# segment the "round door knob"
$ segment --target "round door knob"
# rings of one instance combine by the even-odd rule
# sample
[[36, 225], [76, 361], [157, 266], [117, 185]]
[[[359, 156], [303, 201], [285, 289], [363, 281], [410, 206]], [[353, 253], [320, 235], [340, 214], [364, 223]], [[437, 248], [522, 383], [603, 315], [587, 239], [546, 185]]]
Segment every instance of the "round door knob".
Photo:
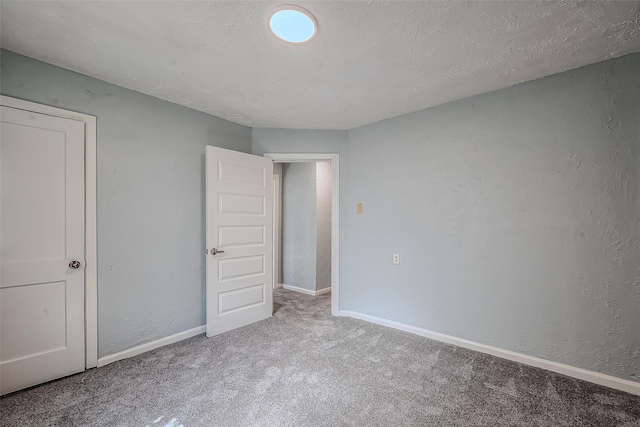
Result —
[[72, 269], [78, 269], [82, 266], [81, 265], [80, 261], [76, 260], [74, 260], [69, 263], [69, 267]]

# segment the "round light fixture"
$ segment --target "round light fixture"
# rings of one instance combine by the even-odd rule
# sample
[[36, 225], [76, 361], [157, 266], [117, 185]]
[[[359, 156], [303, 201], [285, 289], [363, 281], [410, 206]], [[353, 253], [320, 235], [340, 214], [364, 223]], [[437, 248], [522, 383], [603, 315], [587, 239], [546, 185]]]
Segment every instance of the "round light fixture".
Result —
[[295, 5], [282, 5], [272, 9], [269, 20], [269, 28], [277, 37], [285, 41], [296, 44], [306, 42], [312, 39], [317, 33], [317, 22], [314, 16], [310, 12], [303, 8]]

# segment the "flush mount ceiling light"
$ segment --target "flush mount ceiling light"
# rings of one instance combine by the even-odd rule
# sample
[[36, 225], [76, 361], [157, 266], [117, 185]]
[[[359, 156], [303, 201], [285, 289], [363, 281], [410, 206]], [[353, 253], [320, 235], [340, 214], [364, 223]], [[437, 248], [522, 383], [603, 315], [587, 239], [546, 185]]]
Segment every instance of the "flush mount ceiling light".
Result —
[[293, 5], [282, 5], [273, 9], [270, 14], [269, 23], [270, 30], [279, 38], [285, 41], [296, 44], [307, 42], [313, 38], [317, 32], [317, 22], [314, 16], [308, 11], [301, 7]]

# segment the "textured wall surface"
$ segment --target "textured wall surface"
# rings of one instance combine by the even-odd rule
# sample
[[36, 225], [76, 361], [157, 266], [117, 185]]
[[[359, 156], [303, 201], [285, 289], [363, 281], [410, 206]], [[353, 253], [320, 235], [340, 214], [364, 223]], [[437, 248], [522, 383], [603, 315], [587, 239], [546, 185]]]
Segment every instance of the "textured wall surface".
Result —
[[[340, 309], [352, 310], [635, 381], [640, 377], [640, 87], [640, 54], [634, 54], [487, 94], [459, 101], [348, 131], [309, 131], [274, 129], [252, 129], [253, 152], [334, 152], [340, 154], [340, 259]], [[391, 264], [391, 253], [401, 254], [401, 264]], [[355, 203], [363, 202], [363, 215], [355, 215]]]
[[299, 287], [310, 290], [316, 290], [316, 246], [317, 242], [316, 229], [316, 163], [284, 163], [282, 169], [282, 259], [284, 284]]
[[[520, 85], [377, 123], [349, 131], [349, 157], [347, 221], [348, 238], [342, 242], [341, 309], [352, 310], [634, 381], [640, 381], [640, 54], [634, 54]], [[362, 201], [365, 213], [356, 216], [351, 206]], [[399, 252], [402, 263], [393, 266], [390, 254]]]
[[204, 158], [205, 144], [248, 152], [251, 146], [251, 129], [202, 113], [5, 51], [1, 51], [0, 94], [97, 116], [98, 222], [98, 295], [99, 355], [104, 356], [150, 341], [202, 325], [205, 319], [204, 248]]
[[330, 162], [316, 162], [316, 227], [317, 231], [316, 258], [316, 291], [331, 286], [331, 213], [332, 167]]
[[347, 129], [560, 72], [640, 50], [640, 4], [636, 1], [327, 1], [300, 0], [295, 3], [308, 9], [318, 19], [318, 36], [306, 44], [292, 45], [277, 39], [268, 30], [269, 12], [281, 2], [267, 1], [218, 2], [214, 1], [117, 2], [117, 7], [110, 1], [64, 1], [42, 2], [2, 0], [1, 26], [1, 47], [248, 126], [313, 129]]

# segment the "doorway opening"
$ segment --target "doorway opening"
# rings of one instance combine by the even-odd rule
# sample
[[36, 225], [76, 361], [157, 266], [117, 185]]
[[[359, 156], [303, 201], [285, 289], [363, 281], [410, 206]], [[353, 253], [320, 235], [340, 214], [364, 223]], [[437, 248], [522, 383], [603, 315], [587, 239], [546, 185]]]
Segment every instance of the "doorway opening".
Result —
[[274, 267], [274, 287], [282, 286], [288, 289], [316, 296], [331, 292], [331, 315], [338, 315], [339, 309], [339, 154], [297, 154], [267, 153], [265, 157], [272, 159], [274, 166], [274, 237], [273, 241]]
[[313, 296], [322, 295], [331, 291], [331, 164], [325, 161], [312, 162], [284, 163], [274, 164], [274, 287], [280, 287]]

